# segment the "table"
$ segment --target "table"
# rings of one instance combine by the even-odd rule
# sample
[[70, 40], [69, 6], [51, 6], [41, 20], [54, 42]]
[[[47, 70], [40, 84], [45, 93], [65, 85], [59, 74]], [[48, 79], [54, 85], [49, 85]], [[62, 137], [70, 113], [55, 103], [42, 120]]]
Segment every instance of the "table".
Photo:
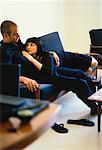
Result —
[[52, 103], [50, 103], [49, 107], [44, 110], [34, 117], [32, 119], [29, 123], [25, 124], [22, 124], [16, 132], [11, 132], [8, 130], [11, 126], [10, 122], [9, 121], [1, 123], [0, 126], [0, 150], [8, 150], [21, 149], [25, 147], [29, 144], [34, 141], [39, 137], [50, 127], [54, 124], [59, 117], [58, 113], [61, 107], [60, 105]]
[[102, 97], [102, 88], [100, 89], [93, 94], [88, 98], [88, 100], [97, 102], [98, 104], [98, 132], [100, 132], [101, 120], [101, 111]]

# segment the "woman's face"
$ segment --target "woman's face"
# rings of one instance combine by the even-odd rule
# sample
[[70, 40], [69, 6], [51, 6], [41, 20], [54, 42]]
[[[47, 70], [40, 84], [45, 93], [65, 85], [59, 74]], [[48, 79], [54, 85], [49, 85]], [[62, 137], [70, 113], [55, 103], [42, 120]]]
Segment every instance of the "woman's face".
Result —
[[31, 42], [27, 43], [26, 47], [26, 51], [30, 54], [32, 55], [36, 55], [37, 51], [37, 45], [34, 43]]

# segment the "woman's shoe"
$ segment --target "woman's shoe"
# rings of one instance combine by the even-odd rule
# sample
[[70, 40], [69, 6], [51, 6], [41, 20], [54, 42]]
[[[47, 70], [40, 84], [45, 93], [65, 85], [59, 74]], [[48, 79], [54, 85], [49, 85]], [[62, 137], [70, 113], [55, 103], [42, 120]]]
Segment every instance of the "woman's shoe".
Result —
[[94, 122], [90, 121], [86, 119], [82, 119], [76, 120], [69, 119], [67, 122], [69, 124], [74, 124], [86, 126], [94, 126], [95, 125]]
[[67, 133], [68, 131], [68, 129], [64, 127], [64, 124], [59, 124], [55, 123], [52, 127], [52, 129], [59, 133]]
[[[90, 114], [93, 115], [97, 115], [99, 110], [98, 111], [98, 106], [95, 110], [95, 108], [91, 108]], [[102, 108], [101, 106], [99, 114], [100, 113], [102, 113]]]
[[95, 108], [91, 108], [90, 115], [97, 115], [97, 109]]

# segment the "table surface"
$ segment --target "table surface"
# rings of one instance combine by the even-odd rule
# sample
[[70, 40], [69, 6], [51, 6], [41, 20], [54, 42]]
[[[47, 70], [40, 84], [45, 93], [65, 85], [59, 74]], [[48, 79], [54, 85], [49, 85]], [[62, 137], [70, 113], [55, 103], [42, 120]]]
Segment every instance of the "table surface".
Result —
[[33, 117], [29, 123], [25, 124], [21, 124], [19, 128], [16, 132], [11, 132], [8, 130], [11, 126], [12, 127], [10, 122], [9, 121], [1, 123], [0, 126], [0, 150], [7, 149], [21, 149], [25, 147], [29, 144], [34, 141], [39, 137], [49, 128], [54, 124], [59, 117], [59, 114], [58, 116], [61, 107], [60, 105], [52, 103], [50, 103], [49, 107], [44, 110], [34, 117]]
[[88, 99], [93, 101], [102, 102], [102, 88], [100, 89], [89, 97]]

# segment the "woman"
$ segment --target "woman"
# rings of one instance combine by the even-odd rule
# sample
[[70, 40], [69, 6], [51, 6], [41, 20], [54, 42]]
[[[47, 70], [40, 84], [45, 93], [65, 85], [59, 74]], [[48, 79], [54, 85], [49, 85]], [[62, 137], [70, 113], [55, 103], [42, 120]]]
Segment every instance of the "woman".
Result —
[[86, 75], [82, 70], [78, 69], [69, 69], [62, 67], [58, 67], [53, 63], [51, 61], [51, 54], [47, 52], [42, 50], [39, 39], [35, 37], [27, 39], [27, 40], [25, 44], [26, 51], [22, 51], [23, 56], [24, 56], [35, 66], [40, 73], [41, 71], [41, 77], [45, 75], [50, 78], [48, 79], [50, 80], [51, 78], [51, 82], [55, 84], [56, 84], [63, 89], [67, 89], [72, 91], [77, 94], [77, 95], [87, 106], [91, 108], [91, 112], [93, 112], [93, 110], [97, 111], [97, 107], [96, 103], [92, 102], [94, 103], [88, 101], [87, 98], [94, 93], [95, 89], [93, 84], [91, 78]]
[[27, 54], [24, 50], [22, 53], [24, 57], [25, 56], [39, 71], [43, 72], [43, 75], [50, 75], [48, 76], [52, 75], [54, 77], [62, 76], [65, 77], [74, 77], [80, 79], [86, 80], [92, 91], [93, 93], [95, 89], [91, 78], [86, 75], [81, 69], [75, 69], [63, 67], [56, 66], [54, 62], [54, 61], [51, 60], [52, 58], [50, 53], [46, 51], [43, 51], [41, 46], [39, 38], [34, 37], [32, 38], [27, 39], [26, 44], [25, 42], [26, 51], [28, 52]]

